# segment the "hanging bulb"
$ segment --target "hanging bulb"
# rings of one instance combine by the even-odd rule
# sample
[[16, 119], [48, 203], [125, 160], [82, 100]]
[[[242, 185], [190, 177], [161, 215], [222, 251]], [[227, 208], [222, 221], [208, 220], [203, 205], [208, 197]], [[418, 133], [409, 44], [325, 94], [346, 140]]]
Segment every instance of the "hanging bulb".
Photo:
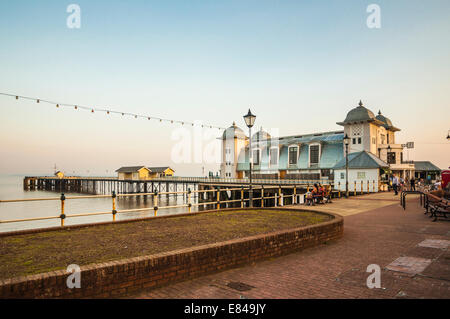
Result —
[[122, 117], [124, 114], [125, 113], [122, 113]]
[[75, 105], [74, 107], [76, 111], [78, 109], [79, 108]]
[[56, 107], [59, 108], [59, 104], [56, 104]]
[[110, 111], [107, 111], [107, 114], [110, 114]]
[[148, 121], [149, 120], [152, 118], [148, 117]]
[[162, 119], [160, 119], [160, 122], [162, 122]]
[[41, 100], [37, 99], [37, 103], [40, 103], [40, 101]]
[[18, 96], [16, 96], [16, 100], [18, 100]]
[[92, 108], [91, 113], [94, 113], [94, 109], [93, 110]]

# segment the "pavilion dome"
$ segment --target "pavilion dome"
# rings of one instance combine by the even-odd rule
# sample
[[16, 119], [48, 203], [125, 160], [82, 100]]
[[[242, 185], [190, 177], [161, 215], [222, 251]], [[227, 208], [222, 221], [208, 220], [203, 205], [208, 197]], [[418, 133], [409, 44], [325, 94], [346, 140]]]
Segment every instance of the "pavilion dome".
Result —
[[246, 136], [243, 130], [237, 126], [236, 125], [234, 121], [233, 124], [223, 132], [222, 139], [233, 138], [246, 139]]
[[376, 115], [376, 119], [382, 122], [383, 122], [383, 126], [387, 129], [389, 129], [393, 127], [393, 125], [390, 119], [386, 117], [381, 114], [381, 111], [379, 111], [377, 117]]
[[371, 111], [362, 105], [364, 104], [360, 101], [358, 107], [354, 108], [348, 112], [344, 122], [338, 123], [339, 124], [348, 124], [357, 122], [374, 121], [376, 120], [375, 116], [372, 111]]
[[270, 139], [271, 137], [271, 135], [262, 129], [262, 126], [259, 131], [254, 134], [253, 133], [252, 140], [256, 141], [260, 141]]

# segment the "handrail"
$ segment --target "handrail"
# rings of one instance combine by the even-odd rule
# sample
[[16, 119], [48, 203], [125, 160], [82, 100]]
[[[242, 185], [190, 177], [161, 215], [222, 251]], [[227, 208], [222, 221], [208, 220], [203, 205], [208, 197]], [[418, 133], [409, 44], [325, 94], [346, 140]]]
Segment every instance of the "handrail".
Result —
[[[243, 208], [245, 203], [251, 200], [244, 197], [244, 190], [250, 190], [246, 185], [238, 188], [223, 188], [199, 190], [191, 191], [189, 188], [187, 191], [173, 192], [134, 193], [132, 194], [117, 194], [113, 191], [111, 195], [65, 196], [63, 192], [60, 197], [39, 198], [0, 200], [0, 203], [11, 203], [37, 201], [59, 200], [61, 204], [60, 216], [48, 216], [16, 219], [4, 220], [0, 220], [0, 224], [8, 223], [55, 219], [61, 219], [61, 227], [64, 227], [64, 219], [69, 218], [87, 216], [112, 214], [113, 221], [116, 221], [116, 215], [124, 213], [154, 210], [154, 217], [159, 209], [180, 208], [187, 207], [190, 214], [192, 206], [216, 205], [218, 211], [223, 203], [241, 202]], [[88, 212], [67, 215], [65, 212], [65, 200], [86, 199], [89, 198], [112, 198], [112, 211]], [[284, 198], [292, 198], [292, 204], [296, 203], [297, 190], [297, 185], [278, 187], [254, 185], [253, 190], [261, 190], [261, 196], [252, 200], [262, 200], [262, 208], [264, 199], [275, 199], [275, 205], [284, 205]], [[153, 197], [152, 206], [143, 208], [126, 209], [122, 210], [116, 210], [116, 197], [128, 197], [141, 196], [143, 195], [150, 195]], [[171, 194], [185, 194], [187, 197], [187, 203], [176, 205], [162, 206], [158, 206], [158, 198], [162, 195], [169, 195]], [[198, 203], [191, 203], [191, 195], [195, 193], [207, 193], [212, 192], [216, 193], [213, 197], [213, 201]], [[221, 200], [220, 194], [223, 192], [233, 191], [240, 193], [240, 198], [232, 199], [227, 199]], [[280, 190], [274, 196], [264, 196], [264, 190], [272, 189], [277, 188]], [[287, 195], [282, 195], [281, 190], [285, 188], [289, 188], [293, 189], [293, 194]]]
[[[158, 177], [136, 180], [122, 180], [115, 177], [96, 177], [68, 176], [61, 178], [54, 176], [25, 176], [24, 179], [38, 179], [61, 180], [101, 180], [125, 182], [169, 182], [171, 181], [203, 183], [230, 183], [249, 184], [249, 178], [231, 178], [209, 177], [193, 177], [171, 176]], [[327, 178], [315, 179], [308, 180], [300, 179], [256, 179], [252, 179], [252, 183], [267, 184], [275, 184], [290, 185], [294, 184], [299, 185], [312, 185], [315, 183], [328, 184], [333, 185], [334, 181]]]

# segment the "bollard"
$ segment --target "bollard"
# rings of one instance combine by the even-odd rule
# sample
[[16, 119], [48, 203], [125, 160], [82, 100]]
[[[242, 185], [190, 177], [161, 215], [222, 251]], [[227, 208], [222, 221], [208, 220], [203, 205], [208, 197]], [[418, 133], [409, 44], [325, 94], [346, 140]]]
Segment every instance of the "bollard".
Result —
[[244, 188], [242, 185], [241, 192], [241, 208], [245, 207], [244, 206]]
[[296, 189], [296, 185], [294, 185], [293, 196], [293, 203], [294, 205], [297, 204], [297, 198]]
[[158, 204], [158, 193], [159, 192], [155, 191], [153, 197], [154, 214], [154, 216], [157, 216]]
[[283, 202], [282, 193], [281, 184], [279, 187], [279, 206], [283, 206]]
[[217, 190], [217, 210], [220, 210], [220, 187], [218, 187]]
[[356, 180], [354, 183], [354, 196], [356, 196]]
[[65, 211], [65, 197], [64, 193], [62, 193], [60, 198], [61, 202], [61, 212], [60, 216], [61, 222], [61, 227], [65, 226], [64, 225], [64, 219], [66, 218]]
[[188, 208], [188, 212], [191, 213], [191, 206], [192, 208], [191, 199], [191, 190], [192, 189], [188, 188], [187, 195]]
[[112, 193], [112, 209], [113, 221], [116, 221], [116, 213], [117, 215], [116, 206], [116, 194], [114, 190]]
[[341, 196], [340, 189], [340, 180], [338, 183], [338, 198], [342, 197]]
[[264, 207], [264, 186], [261, 186], [261, 207]]
[[373, 180], [373, 192], [375, 192], [375, 180]]

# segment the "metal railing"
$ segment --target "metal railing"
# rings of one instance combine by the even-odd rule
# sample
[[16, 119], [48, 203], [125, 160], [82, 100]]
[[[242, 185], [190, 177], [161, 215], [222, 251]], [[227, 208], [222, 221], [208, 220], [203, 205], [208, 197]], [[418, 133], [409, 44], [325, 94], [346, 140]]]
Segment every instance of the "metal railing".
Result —
[[[135, 182], [149, 182], [153, 181], [164, 182], [174, 182], [217, 183], [244, 184], [249, 184], [249, 178], [231, 178], [209, 177], [191, 177], [171, 176], [155, 177], [144, 179], [133, 180], [121, 179], [114, 177], [93, 177], [71, 176], [66, 176], [62, 178], [59, 178], [55, 176], [28, 176], [24, 179], [29, 179], [33, 178], [38, 179], [61, 180], [74, 180], [78, 179], [85, 180], [105, 180], [112, 181]], [[306, 180], [300, 179], [257, 179], [253, 178], [251, 183], [258, 184], [294, 185], [304, 186], [313, 185], [316, 183], [333, 185], [334, 181], [326, 178]]]
[[[4, 220], [0, 220], [0, 224], [20, 222], [28, 222], [41, 220], [60, 219], [60, 226], [64, 227], [65, 218], [112, 214], [112, 222], [116, 221], [116, 215], [131, 212], [154, 211], [154, 216], [156, 216], [159, 209], [180, 208], [186, 207], [189, 214], [194, 206], [214, 205], [218, 211], [222, 204], [241, 202], [240, 207], [242, 208], [246, 206], [246, 202], [249, 202], [249, 198], [245, 198], [244, 194], [248, 187], [240, 186], [242, 187], [229, 187], [212, 189], [179, 191], [171, 192], [134, 193], [130, 194], [117, 194], [113, 191], [111, 195], [65, 196], [63, 192], [60, 197], [38, 198], [0, 200], [0, 204], [7, 203], [27, 202], [38, 201], [60, 201], [60, 214], [57, 216], [50, 216]], [[272, 186], [254, 185], [252, 190], [261, 190], [260, 197], [253, 198], [253, 201], [261, 200], [261, 207], [264, 207], [264, 200], [273, 198], [275, 207], [285, 205], [285, 198], [292, 198], [291, 204], [298, 204], [298, 196], [303, 194], [297, 194], [297, 185], [284, 185]], [[90, 198], [111, 198], [112, 204], [112, 209], [108, 211], [90, 212], [66, 215], [65, 204], [67, 200], [84, 199]], [[152, 206], [143, 208], [138, 208], [117, 210], [117, 198], [124, 197], [134, 197], [137, 196], [152, 196]], [[186, 196], [186, 203], [182, 204], [165, 206], [158, 206], [159, 196], [164, 195], [176, 195], [182, 194]], [[208, 202], [192, 202], [192, 196], [197, 194], [198, 198], [200, 193], [206, 194], [211, 192], [216, 194], [209, 196], [215, 199]], [[235, 191], [240, 194], [239, 198], [223, 200], [221, 200], [221, 192]], [[270, 189], [279, 189], [271, 196], [266, 196], [264, 191]], [[292, 194], [283, 194], [282, 190], [288, 188], [293, 189]], [[330, 188], [331, 185], [324, 185]]]

